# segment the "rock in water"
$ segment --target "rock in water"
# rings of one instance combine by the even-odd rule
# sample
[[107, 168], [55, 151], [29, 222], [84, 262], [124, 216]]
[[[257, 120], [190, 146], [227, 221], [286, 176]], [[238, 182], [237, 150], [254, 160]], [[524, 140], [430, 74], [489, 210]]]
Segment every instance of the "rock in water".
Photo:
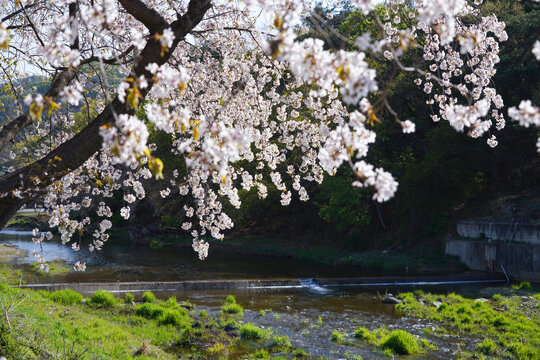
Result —
[[399, 304], [403, 302], [402, 301], [392, 296], [387, 296], [383, 299], [383, 303], [395, 304]]

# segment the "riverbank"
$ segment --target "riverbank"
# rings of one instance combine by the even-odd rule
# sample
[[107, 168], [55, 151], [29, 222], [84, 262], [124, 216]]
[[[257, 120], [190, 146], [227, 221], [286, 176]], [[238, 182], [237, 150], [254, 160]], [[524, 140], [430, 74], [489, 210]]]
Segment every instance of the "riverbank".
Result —
[[[300, 238], [295, 241], [287, 241], [266, 236], [230, 236], [221, 241], [213, 239], [207, 239], [210, 244], [209, 257], [216, 253], [225, 254], [266, 256], [290, 258], [333, 266], [344, 267], [354, 267], [366, 274], [388, 274], [433, 275], [453, 273], [461, 273], [467, 270], [467, 266], [456, 257], [444, 253], [444, 243], [438, 239], [420, 244], [405, 251], [372, 250], [358, 251], [345, 248], [321, 246], [313, 243], [307, 239]], [[155, 248], [167, 247], [191, 248], [191, 237], [178, 237], [165, 235], [163, 236], [152, 236], [147, 239], [148, 245], [140, 245]]]

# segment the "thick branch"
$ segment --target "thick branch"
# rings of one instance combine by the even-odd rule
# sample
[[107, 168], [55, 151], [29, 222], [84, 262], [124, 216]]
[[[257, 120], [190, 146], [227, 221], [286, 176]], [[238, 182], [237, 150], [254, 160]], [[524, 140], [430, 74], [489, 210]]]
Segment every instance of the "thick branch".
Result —
[[151, 33], [155, 33], [167, 27], [168, 23], [158, 12], [153, 9], [148, 7], [143, 1], [139, 0], [119, 0], [120, 3], [125, 10], [137, 20], [146, 26]]

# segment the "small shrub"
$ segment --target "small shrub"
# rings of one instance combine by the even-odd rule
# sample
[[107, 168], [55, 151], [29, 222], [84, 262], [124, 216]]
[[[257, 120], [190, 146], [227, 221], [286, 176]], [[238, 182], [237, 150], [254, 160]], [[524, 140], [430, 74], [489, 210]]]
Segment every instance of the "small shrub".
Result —
[[343, 340], [343, 334], [337, 331], [333, 331], [331, 337], [331, 341], [338, 342], [342, 342]]
[[162, 324], [167, 325], [171, 325], [179, 327], [187, 325], [186, 318], [185, 320], [184, 314], [183, 314], [177, 310], [172, 310], [166, 309], [159, 318], [159, 322]]
[[251, 323], [247, 323], [247, 324], [241, 326], [240, 331], [240, 337], [243, 339], [247, 339], [256, 340], [265, 338], [267, 336], [266, 332], [262, 329], [257, 327], [255, 324]]
[[103, 290], [99, 290], [91, 297], [90, 301], [90, 305], [97, 305], [103, 307], [112, 307], [116, 304], [116, 300], [114, 296], [114, 295], [109, 292]]
[[125, 303], [128, 304], [132, 304], [134, 301], [134, 296], [130, 293], [126, 293], [125, 296]]
[[199, 316], [204, 319], [208, 317], [208, 313], [204, 310], [202, 310], [199, 312]]
[[323, 323], [322, 317], [320, 315], [317, 320], [317, 324], [320, 325]]
[[156, 239], [152, 239], [150, 243], [150, 248], [153, 249], [160, 249], [162, 247], [162, 243]]
[[361, 327], [354, 330], [354, 337], [364, 341], [369, 341], [373, 339], [373, 335], [367, 328]]
[[146, 303], [139, 305], [135, 306], [135, 313], [140, 316], [147, 318], [154, 319], [159, 317], [163, 314], [164, 310], [163, 308], [158, 305], [151, 303]]
[[78, 303], [80, 303], [83, 298], [83, 296], [77, 292], [74, 291], [70, 289], [64, 289], [66, 290], [61, 290], [50, 293], [49, 297], [55, 302], [65, 305], [70, 305]]
[[264, 317], [266, 312], [264, 311], [266, 310], [260, 310], [258, 315], [261, 317]]
[[531, 290], [532, 288], [531, 283], [527, 281], [523, 281], [519, 284], [518, 288], [524, 290]]
[[157, 300], [155, 296], [152, 292], [148, 291], [147, 291], [143, 293], [142, 300], [145, 303], [155, 303]]
[[234, 303], [227, 303], [222, 306], [222, 312], [228, 314], [236, 314], [242, 316], [243, 314], [243, 309], [241, 305]]
[[501, 301], [503, 299], [502, 295], [498, 294], [494, 294], [492, 297], [493, 300], [496, 301]]
[[236, 304], [236, 300], [234, 296], [232, 295], [228, 295], [226, 298], [226, 303], [231, 304]]
[[284, 336], [275, 335], [272, 339], [272, 346], [283, 348], [286, 347], [291, 347], [291, 342], [289, 338], [290, 337]]
[[419, 352], [419, 345], [417, 339], [413, 335], [408, 332], [404, 330], [398, 330], [390, 332], [391, 333], [382, 344], [382, 348], [390, 350], [394, 353], [404, 355], [414, 354]]
[[477, 344], [477, 349], [482, 353], [486, 355], [490, 355], [494, 354], [496, 349], [496, 345], [494, 341], [488, 338]]

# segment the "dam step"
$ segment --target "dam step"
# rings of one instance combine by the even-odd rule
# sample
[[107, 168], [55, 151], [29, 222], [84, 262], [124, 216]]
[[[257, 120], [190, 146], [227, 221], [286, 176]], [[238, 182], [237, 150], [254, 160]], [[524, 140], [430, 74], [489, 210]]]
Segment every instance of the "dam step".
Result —
[[129, 282], [97, 282], [75, 283], [24, 284], [20, 287], [31, 289], [52, 291], [61, 290], [68, 288], [86, 294], [92, 293], [98, 290], [106, 290], [113, 293], [138, 292], [150, 291], [157, 292], [171, 292], [213, 290], [244, 289], [272, 289], [305, 288], [320, 292], [328, 291], [328, 288], [349, 287], [357, 287], [373, 289], [403, 286], [424, 286], [472, 284], [485, 284], [504, 285], [507, 281], [504, 276], [485, 274], [466, 274], [454, 276], [392, 277], [329, 278], [253, 280], [207, 280], [185, 281]]

